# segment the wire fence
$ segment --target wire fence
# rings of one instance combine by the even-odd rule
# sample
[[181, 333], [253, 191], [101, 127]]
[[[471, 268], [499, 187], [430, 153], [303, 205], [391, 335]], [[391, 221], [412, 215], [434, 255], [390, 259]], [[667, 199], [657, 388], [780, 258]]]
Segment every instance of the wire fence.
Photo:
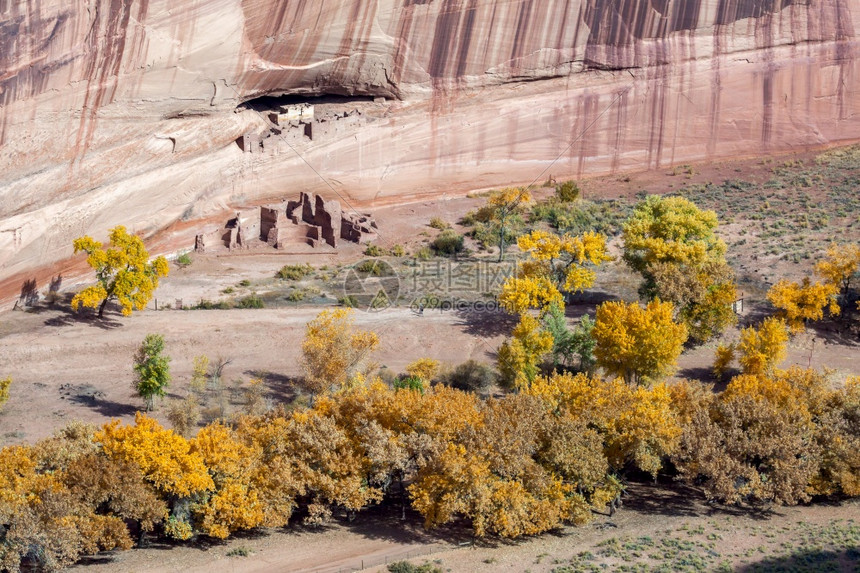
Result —
[[443, 552], [473, 546], [472, 542], [465, 542], [455, 545], [437, 545], [393, 553], [367, 557], [356, 560], [354, 564], [342, 567], [337, 569], [336, 573], [350, 573], [401, 561], [407, 560]]

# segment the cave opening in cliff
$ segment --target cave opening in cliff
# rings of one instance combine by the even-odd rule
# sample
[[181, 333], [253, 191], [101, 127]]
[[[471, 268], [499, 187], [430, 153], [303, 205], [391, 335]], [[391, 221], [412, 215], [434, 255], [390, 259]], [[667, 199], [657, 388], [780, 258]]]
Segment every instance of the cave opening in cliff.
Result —
[[327, 104], [342, 105], [347, 106], [351, 104], [362, 102], [372, 102], [375, 100], [374, 96], [367, 96], [359, 95], [349, 96], [330, 94], [317, 95], [305, 94], [292, 94], [274, 95], [270, 94], [247, 100], [240, 104], [239, 108], [251, 109], [260, 112], [275, 110], [284, 106], [290, 106], [303, 104], [318, 105]]

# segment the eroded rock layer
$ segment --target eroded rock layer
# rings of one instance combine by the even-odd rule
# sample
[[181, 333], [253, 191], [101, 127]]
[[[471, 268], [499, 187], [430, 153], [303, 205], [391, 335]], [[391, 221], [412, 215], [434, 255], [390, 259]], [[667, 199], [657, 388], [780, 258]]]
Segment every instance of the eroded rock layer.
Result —
[[[356, 204], [400, 200], [410, 195], [447, 192], [535, 179], [552, 163], [552, 173], [578, 175], [665, 166], [686, 161], [775, 151], [854, 139], [860, 131], [859, 5], [853, 0], [93, 0], [0, 0], [0, 298], [6, 298], [30, 276], [47, 277], [52, 263], [70, 256], [71, 239], [85, 233], [101, 237], [115, 224], [160, 237], [159, 248], [192, 247], [195, 226], [178, 224], [297, 191], [314, 191], [333, 198], [335, 191]], [[286, 94], [386, 97], [386, 103], [336, 101], [330, 118], [350, 118], [350, 122], [320, 121], [298, 133], [271, 125], [253, 97]], [[237, 141], [259, 136], [263, 153], [247, 153]]]

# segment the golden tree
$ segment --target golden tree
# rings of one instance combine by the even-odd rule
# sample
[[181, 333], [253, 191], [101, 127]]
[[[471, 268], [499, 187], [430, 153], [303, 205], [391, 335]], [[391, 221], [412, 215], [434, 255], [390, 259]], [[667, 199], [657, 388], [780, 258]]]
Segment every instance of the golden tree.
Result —
[[502, 344], [498, 352], [498, 366], [501, 376], [501, 380], [506, 386], [521, 389], [525, 388], [535, 377], [538, 373], [541, 359], [553, 348], [553, 339], [550, 333], [540, 328], [540, 322], [535, 318], [527, 314], [522, 314], [518, 324], [513, 331], [513, 337]]
[[619, 379], [608, 381], [582, 374], [572, 375], [568, 373], [536, 378], [526, 391], [530, 395], [540, 398], [555, 415], [569, 416], [578, 422], [596, 430], [602, 438], [605, 456], [614, 469], [620, 470], [630, 461], [641, 470], [655, 475], [662, 466], [662, 458], [673, 453], [677, 447], [681, 431], [677, 416], [672, 407], [672, 398], [668, 388], [662, 384], [656, 384], [651, 388], [630, 386]]
[[264, 514], [263, 505], [252, 482], [252, 478], [260, 458], [259, 448], [241, 442], [232, 430], [220, 423], [213, 423], [199, 431], [196, 437], [190, 441], [191, 451], [201, 455], [215, 486], [215, 490], [205, 501], [196, 505], [195, 511], [203, 532], [211, 536], [224, 539], [237, 530], [255, 528], [264, 522]]
[[429, 358], [419, 358], [406, 366], [406, 372], [409, 376], [421, 379], [424, 383], [428, 384], [435, 378], [439, 371], [440, 367], [439, 361]]
[[734, 344], [719, 344], [715, 351], [715, 356], [712, 371], [716, 379], [721, 380], [727, 371], [730, 365], [734, 361], [736, 348]]
[[845, 294], [850, 290], [850, 281], [860, 266], [860, 246], [847, 244], [841, 245], [834, 243], [828, 249], [826, 258], [815, 265], [815, 273], [823, 278], [827, 283], [835, 286]]
[[303, 362], [308, 387], [316, 392], [321, 392], [334, 388], [344, 387], [364, 376], [371, 367], [367, 362], [369, 356], [379, 343], [377, 335], [371, 331], [362, 331], [354, 328], [351, 309], [342, 308], [323, 311], [312, 321], [307, 324], [305, 338], [302, 344]]
[[[145, 480], [153, 485], [163, 498], [171, 500], [175, 505], [183, 500], [193, 500], [214, 489], [215, 485], [200, 453], [192, 450], [189, 442], [179, 435], [161, 427], [157, 421], [137, 412], [134, 425], [121, 426], [118, 419], [107, 424], [94, 436], [109, 459], [136, 464]], [[168, 535], [181, 539], [189, 539], [193, 532], [192, 526], [185, 516], [173, 512], [164, 527]]]
[[714, 211], [703, 211], [686, 198], [651, 196], [638, 204], [623, 228], [624, 250], [623, 258], [631, 268], [642, 275], [644, 280], [639, 293], [647, 299], [657, 298], [674, 303], [679, 318], [688, 326], [690, 335], [695, 340], [703, 342], [718, 334], [737, 320], [731, 307], [736, 297], [736, 290], [733, 272], [724, 259], [726, 244], [714, 235], [718, 224]]
[[610, 375], [622, 376], [628, 383], [639, 383], [657, 379], [671, 372], [674, 368], [688, 335], [687, 326], [673, 321], [673, 304], [654, 299], [644, 309], [637, 303], [628, 304], [621, 301], [603, 303], [598, 307], [592, 335], [595, 340], [594, 354], [598, 364]]
[[623, 226], [624, 259], [632, 269], [647, 276], [649, 265], [660, 262], [669, 262], [679, 264], [694, 264], [710, 260], [722, 260], [727, 246], [713, 233], [718, 225], [716, 213], [712, 211], [701, 211], [693, 202], [681, 197], [668, 197], [650, 196], [637, 205], [633, 213]]
[[815, 493], [826, 495], [841, 493], [848, 496], [860, 496], [860, 423], [860, 376], [849, 376], [843, 388], [828, 394], [818, 420], [818, 433], [816, 440], [821, 449], [822, 457], [817, 476], [812, 481], [811, 485]]
[[789, 336], [786, 324], [783, 320], [773, 317], [769, 317], [762, 322], [758, 329], [752, 326], [741, 330], [740, 340], [737, 345], [738, 360], [744, 373], [755, 375], [768, 375], [773, 373], [775, 368], [786, 357], [786, 348]]
[[98, 316], [102, 318], [107, 302], [116, 297], [121, 306], [122, 314], [128, 316], [135, 310], [142, 310], [150, 300], [160, 278], [168, 275], [169, 269], [167, 260], [161, 256], [150, 262], [148, 253], [141, 238], [127, 233], [125, 227], [118, 226], [110, 231], [110, 240], [112, 247], [105, 249], [102, 243], [86, 236], [74, 240], [75, 253], [85, 251], [88, 255], [87, 262], [95, 270], [98, 284], [84, 289], [72, 299], [72, 307], [77, 310], [81, 306], [99, 309]]
[[521, 265], [516, 276], [508, 280], [503, 286], [499, 301], [502, 307], [512, 313], [522, 313], [531, 308], [545, 308], [551, 304], [563, 302], [562, 291], [577, 292], [593, 286], [597, 274], [592, 268], [612, 259], [606, 248], [606, 237], [597, 233], [587, 232], [580, 236], [574, 237], [567, 234], [560, 236], [541, 230], [537, 230], [518, 238], [518, 247], [529, 255], [529, 260]]
[[738, 320], [732, 305], [737, 299], [737, 291], [732, 270], [725, 261], [720, 259], [693, 264], [682, 264], [671, 262], [655, 262], [648, 266], [648, 280], [653, 281], [654, 288], [649, 291], [646, 287], [644, 291], [674, 304], [677, 312], [677, 318], [688, 326], [690, 337], [699, 342], [704, 342], [718, 335]]
[[805, 323], [809, 320], [820, 320], [824, 314], [824, 308], [828, 306], [831, 314], [837, 315], [840, 311], [836, 298], [839, 289], [834, 283], [813, 283], [806, 276], [800, 284], [782, 279], [768, 291], [767, 298], [779, 311], [781, 317], [785, 320], [792, 332], [802, 332], [805, 328]]

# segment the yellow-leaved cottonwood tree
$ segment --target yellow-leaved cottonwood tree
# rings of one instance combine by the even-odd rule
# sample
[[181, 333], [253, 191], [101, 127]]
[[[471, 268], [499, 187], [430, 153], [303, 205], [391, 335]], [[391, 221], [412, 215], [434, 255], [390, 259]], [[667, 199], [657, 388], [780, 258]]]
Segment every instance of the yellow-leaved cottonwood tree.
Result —
[[634, 384], [659, 379], [672, 371], [688, 335], [687, 326], [673, 321], [673, 304], [654, 299], [643, 309], [639, 304], [620, 301], [606, 302], [597, 308], [595, 323], [592, 332], [595, 342], [594, 354], [598, 363], [608, 374], [621, 376], [629, 383]]
[[368, 373], [370, 365], [368, 361], [369, 356], [379, 343], [378, 335], [371, 331], [362, 331], [355, 328], [352, 309], [342, 308], [322, 312], [306, 326], [306, 335], [302, 345], [303, 363], [306, 375], [306, 384], [312, 391], [319, 392], [348, 386]]
[[632, 269], [642, 275], [644, 281], [640, 288], [640, 295], [649, 300], [656, 298], [673, 303], [679, 319], [686, 324], [692, 339], [703, 342], [717, 335], [737, 320], [731, 307], [737, 296], [733, 272], [725, 260], [726, 244], [714, 234], [719, 224], [714, 211], [702, 211], [693, 202], [681, 197], [650, 196], [638, 204], [623, 228], [624, 251], [623, 258]]
[[71, 304], [75, 311], [81, 306], [99, 309], [98, 313], [99, 319], [103, 316], [107, 303], [114, 298], [120, 303], [122, 314], [128, 316], [135, 310], [142, 310], [149, 301], [158, 285], [159, 278], [167, 276], [169, 271], [168, 261], [162, 255], [150, 262], [148, 253], [141, 238], [137, 236], [129, 234], [124, 226], [118, 226], [110, 231], [110, 239], [111, 247], [105, 249], [102, 243], [86, 235], [74, 240], [75, 253], [84, 252], [88, 254], [87, 262], [95, 270], [98, 284], [88, 287], [73, 297]]
[[593, 286], [597, 274], [592, 268], [612, 259], [606, 248], [606, 238], [601, 234], [590, 232], [575, 237], [567, 234], [559, 236], [539, 229], [518, 238], [518, 247], [529, 255], [529, 260], [521, 265], [516, 276], [506, 280], [499, 298], [500, 305], [510, 312], [521, 314], [531, 308], [546, 308], [553, 304], [561, 304], [563, 300], [562, 291], [577, 292]]

